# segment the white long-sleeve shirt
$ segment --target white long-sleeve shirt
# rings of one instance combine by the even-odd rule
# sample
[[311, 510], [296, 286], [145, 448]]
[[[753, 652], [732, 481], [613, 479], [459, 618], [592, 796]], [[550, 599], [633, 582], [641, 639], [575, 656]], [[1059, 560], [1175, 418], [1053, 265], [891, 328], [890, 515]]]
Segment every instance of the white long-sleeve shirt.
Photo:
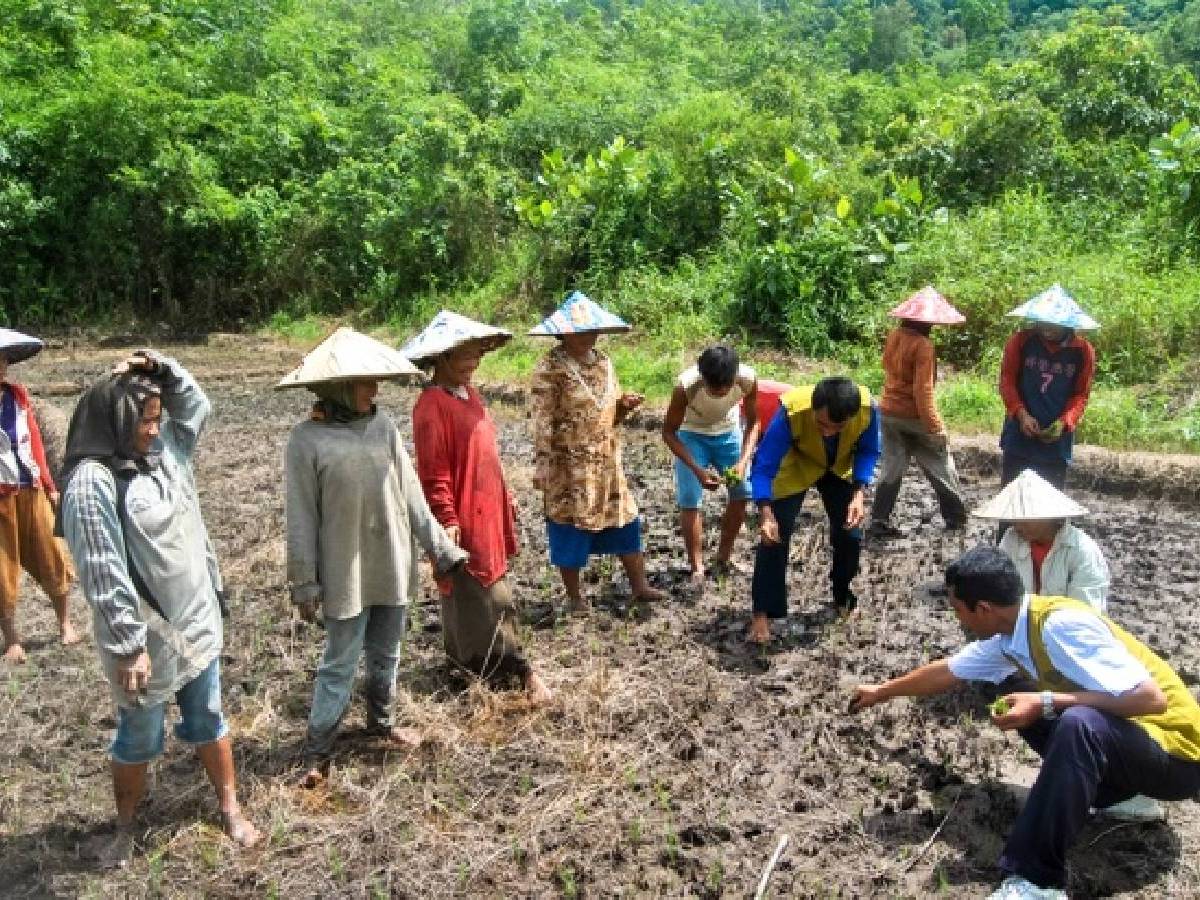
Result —
[[1035, 584], [1030, 544], [1018, 535], [1015, 528], [1008, 528], [999, 548], [1009, 555], [1020, 573], [1026, 592], [1049, 596], [1071, 597], [1087, 603], [1099, 612], [1106, 612], [1108, 590], [1111, 580], [1109, 568], [1101, 549], [1091, 537], [1067, 522], [1059, 530], [1041, 568], [1040, 587]]

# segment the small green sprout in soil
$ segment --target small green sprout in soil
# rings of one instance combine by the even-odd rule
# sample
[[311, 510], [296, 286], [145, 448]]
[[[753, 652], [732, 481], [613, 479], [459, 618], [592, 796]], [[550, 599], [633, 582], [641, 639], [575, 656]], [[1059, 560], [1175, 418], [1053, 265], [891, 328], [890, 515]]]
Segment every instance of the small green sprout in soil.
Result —
[[992, 702], [988, 707], [993, 717], [997, 717], [1005, 715], [1011, 710], [1011, 704], [1005, 698], [1001, 697]]

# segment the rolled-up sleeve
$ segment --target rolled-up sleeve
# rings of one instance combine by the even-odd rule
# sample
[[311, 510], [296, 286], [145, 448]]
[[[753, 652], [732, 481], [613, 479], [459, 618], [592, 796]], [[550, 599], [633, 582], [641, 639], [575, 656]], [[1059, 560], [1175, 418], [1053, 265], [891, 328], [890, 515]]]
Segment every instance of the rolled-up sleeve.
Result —
[[773, 483], [784, 458], [792, 446], [792, 433], [786, 410], [781, 406], [774, 415], [763, 436], [756, 451], [751, 471], [751, 486], [753, 500], [757, 503], [770, 501], [773, 496]]
[[985, 640], [975, 641], [962, 648], [948, 660], [949, 669], [956, 678], [965, 681], [983, 681], [999, 683], [1019, 670], [1003, 652], [1002, 639], [999, 635]]
[[867, 486], [874, 482], [877, 464], [881, 454], [882, 444], [880, 415], [877, 404], [872, 403], [870, 419], [867, 428], [859, 437], [856, 443], [853, 461], [853, 481]]
[[97, 463], [85, 463], [76, 471], [62, 499], [62, 514], [64, 535], [75, 564], [83, 593], [95, 612], [97, 641], [101, 649], [112, 655], [128, 656], [145, 648], [146, 626], [139, 613], [139, 598], [129, 573], [124, 539], [117, 507], [117, 492], [112, 474]]

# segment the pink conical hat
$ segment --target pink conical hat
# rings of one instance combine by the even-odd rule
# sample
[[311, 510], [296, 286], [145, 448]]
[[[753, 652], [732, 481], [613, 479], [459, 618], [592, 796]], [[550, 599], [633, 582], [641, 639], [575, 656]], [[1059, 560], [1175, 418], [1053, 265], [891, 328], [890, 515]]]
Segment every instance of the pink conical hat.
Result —
[[947, 299], [931, 286], [927, 285], [913, 294], [909, 298], [889, 312], [889, 316], [935, 325], [951, 325], [960, 324], [966, 321], [965, 317], [949, 303]]

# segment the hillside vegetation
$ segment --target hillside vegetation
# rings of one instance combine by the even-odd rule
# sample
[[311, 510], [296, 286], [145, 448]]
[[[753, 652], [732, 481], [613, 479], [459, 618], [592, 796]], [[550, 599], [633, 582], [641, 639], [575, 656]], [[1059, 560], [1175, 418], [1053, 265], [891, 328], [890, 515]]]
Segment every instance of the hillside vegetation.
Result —
[[[480, 0], [476, 3], [325, 0], [0, 0], [0, 306], [8, 324], [32, 329], [142, 319], [193, 332], [215, 327], [303, 329], [312, 317], [351, 317], [361, 324], [405, 329], [443, 305], [524, 329], [569, 288], [582, 288], [637, 324], [642, 344], [620, 348], [624, 379], [660, 392], [689, 351], [715, 335], [828, 361], [876, 382], [885, 308], [927, 281], [949, 294], [971, 321], [940, 336], [942, 358], [956, 370], [942, 401], [959, 427], [995, 428], [994, 369], [1011, 322], [1002, 313], [1059, 280], [1099, 319], [1100, 384], [1084, 440], [1200, 450], [1196, 337], [1200, 329], [1200, 1], [1148, 0], [1121, 7], [992, 0], [790, 0], [622, 3], [617, 0]], [[500, 373], [521, 373], [534, 352], [521, 342], [491, 364]]]

